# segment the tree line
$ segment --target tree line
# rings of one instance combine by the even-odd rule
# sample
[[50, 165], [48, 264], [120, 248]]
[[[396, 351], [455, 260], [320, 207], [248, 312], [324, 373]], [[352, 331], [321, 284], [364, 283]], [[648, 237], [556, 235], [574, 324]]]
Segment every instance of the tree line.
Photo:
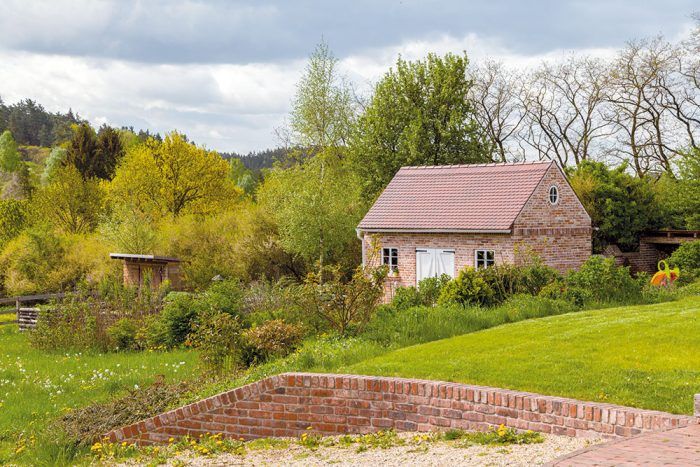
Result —
[[611, 60], [573, 54], [557, 62], [547, 62], [528, 70], [515, 70], [491, 60], [475, 66], [470, 73], [474, 83], [470, 93], [477, 109], [475, 116], [488, 135], [497, 161], [521, 160], [529, 156], [557, 160], [562, 166], [577, 165], [586, 160], [603, 160], [614, 164], [625, 163], [640, 177], [674, 172], [673, 161], [683, 154], [697, 149], [700, 141], [700, 41], [697, 32], [675, 44], [661, 36], [631, 41]]
[[[7, 130], [0, 139], [0, 182], [11, 178], [20, 189], [4, 190], [0, 210], [0, 275], [5, 292], [14, 293], [62, 289], [84, 280], [96, 281], [119, 272], [107, 256], [110, 251], [166, 254], [182, 258], [186, 286], [193, 289], [205, 288], [215, 274], [247, 281], [289, 278], [301, 281], [311, 270], [322, 284], [325, 277], [351, 276], [362, 258], [354, 227], [401, 166], [456, 164], [547, 158], [560, 162], [595, 223], [595, 251], [600, 251], [612, 242], [633, 251], [643, 231], [663, 227], [700, 228], [700, 152], [697, 147], [695, 90], [677, 69], [671, 78], [640, 79], [650, 66], [622, 66], [631, 54], [642, 58], [657, 50], [694, 50], [690, 39], [672, 47], [660, 39], [631, 43], [609, 64], [591, 58], [573, 57], [520, 74], [495, 63], [470, 64], [467, 54], [430, 55], [412, 62], [401, 58], [377, 81], [371, 94], [359, 100], [327, 44], [321, 42], [310, 56], [295, 93], [287, 127], [277, 129], [282, 149], [242, 157], [233, 154], [225, 156], [196, 145], [183, 134], [149, 135], [104, 126], [96, 130], [84, 123], [72, 124], [69, 139], [54, 147], [43, 165], [16, 158], [17, 144]], [[628, 82], [647, 83], [636, 91], [619, 87]], [[698, 57], [683, 51], [681, 62], [686, 66]], [[634, 94], [637, 104], [625, 100]]]

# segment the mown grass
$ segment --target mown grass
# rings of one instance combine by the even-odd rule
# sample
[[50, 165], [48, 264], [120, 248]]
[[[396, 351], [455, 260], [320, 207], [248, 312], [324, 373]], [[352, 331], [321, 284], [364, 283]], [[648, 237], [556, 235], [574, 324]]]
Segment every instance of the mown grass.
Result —
[[64, 353], [52, 353], [38, 350], [29, 346], [27, 336], [17, 331], [16, 325], [0, 326], [0, 465], [9, 462], [23, 442], [41, 431], [49, 422], [68, 410], [125, 393], [128, 389], [152, 383], [158, 374], [163, 376], [167, 382], [194, 378], [199, 372], [196, 352], [189, 350], [177, 350], [168, 352], [114, 353], [109, 354], [68, 352]]
[[693, 394], [700, 393], [700, 297], [692, 296], [674, 302], [639, 306], [629, 306], [588, 311], [519, 322], [430, 343], [404, 348], [339, 370], [350, 373], [410, 377], [480, 384], [632, 406], [688, 414], [692, 413]]

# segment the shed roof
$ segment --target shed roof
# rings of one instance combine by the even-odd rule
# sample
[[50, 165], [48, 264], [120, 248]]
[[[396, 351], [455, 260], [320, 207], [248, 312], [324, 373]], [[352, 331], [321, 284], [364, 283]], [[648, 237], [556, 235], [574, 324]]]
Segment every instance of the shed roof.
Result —
[[182, 262], [178, 258], [145, 254], [137, 254], [115, 253], [110, 253], [110, 258], [114, 259], [118, 259], [139, 262], [151, 262], [156, 263], [169, 262]]
[[508, 233], [518, 215], [553, 162], [540, 162], [410, 167], [401, 168], [357, 227], [365, 231], [426, 231], [447, 232], [454, 231]]

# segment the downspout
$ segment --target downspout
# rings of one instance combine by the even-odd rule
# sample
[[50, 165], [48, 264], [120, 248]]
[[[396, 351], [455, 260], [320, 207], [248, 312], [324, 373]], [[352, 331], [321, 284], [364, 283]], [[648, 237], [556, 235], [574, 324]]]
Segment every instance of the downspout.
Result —
[[365, 265], [366, 258], [364, 236], [362, 233], [361, 229], [357, 228], [355, 229], [357, 238], [361, 241], [361, 245], [362, 265], [364, 269]]

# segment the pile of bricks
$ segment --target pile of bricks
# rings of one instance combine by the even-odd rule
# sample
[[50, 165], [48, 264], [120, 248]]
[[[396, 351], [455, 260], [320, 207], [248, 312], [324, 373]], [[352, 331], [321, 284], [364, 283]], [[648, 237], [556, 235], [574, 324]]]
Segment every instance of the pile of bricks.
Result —
[[166, 442], [170, 437], [197, 436], [206, 433], [221, 433], [231, 438], [289, 437], [298, 436], [310, 427], [316, 433], [327, 435], [347, 433], [364, 433], [386, 429], [402, 431], [428, 431], [453, 428], [472, 430], [485, 430], [501, 424], [518, 429], [573, 436], [629, 437], [644, 432], [686, 426], [697, 423], [695, 417], [632, 408], [473, 385], [409, 379], [343, 375], [289, 373], [268, 378], [108, 433], [110, 440], [150, 444]]

